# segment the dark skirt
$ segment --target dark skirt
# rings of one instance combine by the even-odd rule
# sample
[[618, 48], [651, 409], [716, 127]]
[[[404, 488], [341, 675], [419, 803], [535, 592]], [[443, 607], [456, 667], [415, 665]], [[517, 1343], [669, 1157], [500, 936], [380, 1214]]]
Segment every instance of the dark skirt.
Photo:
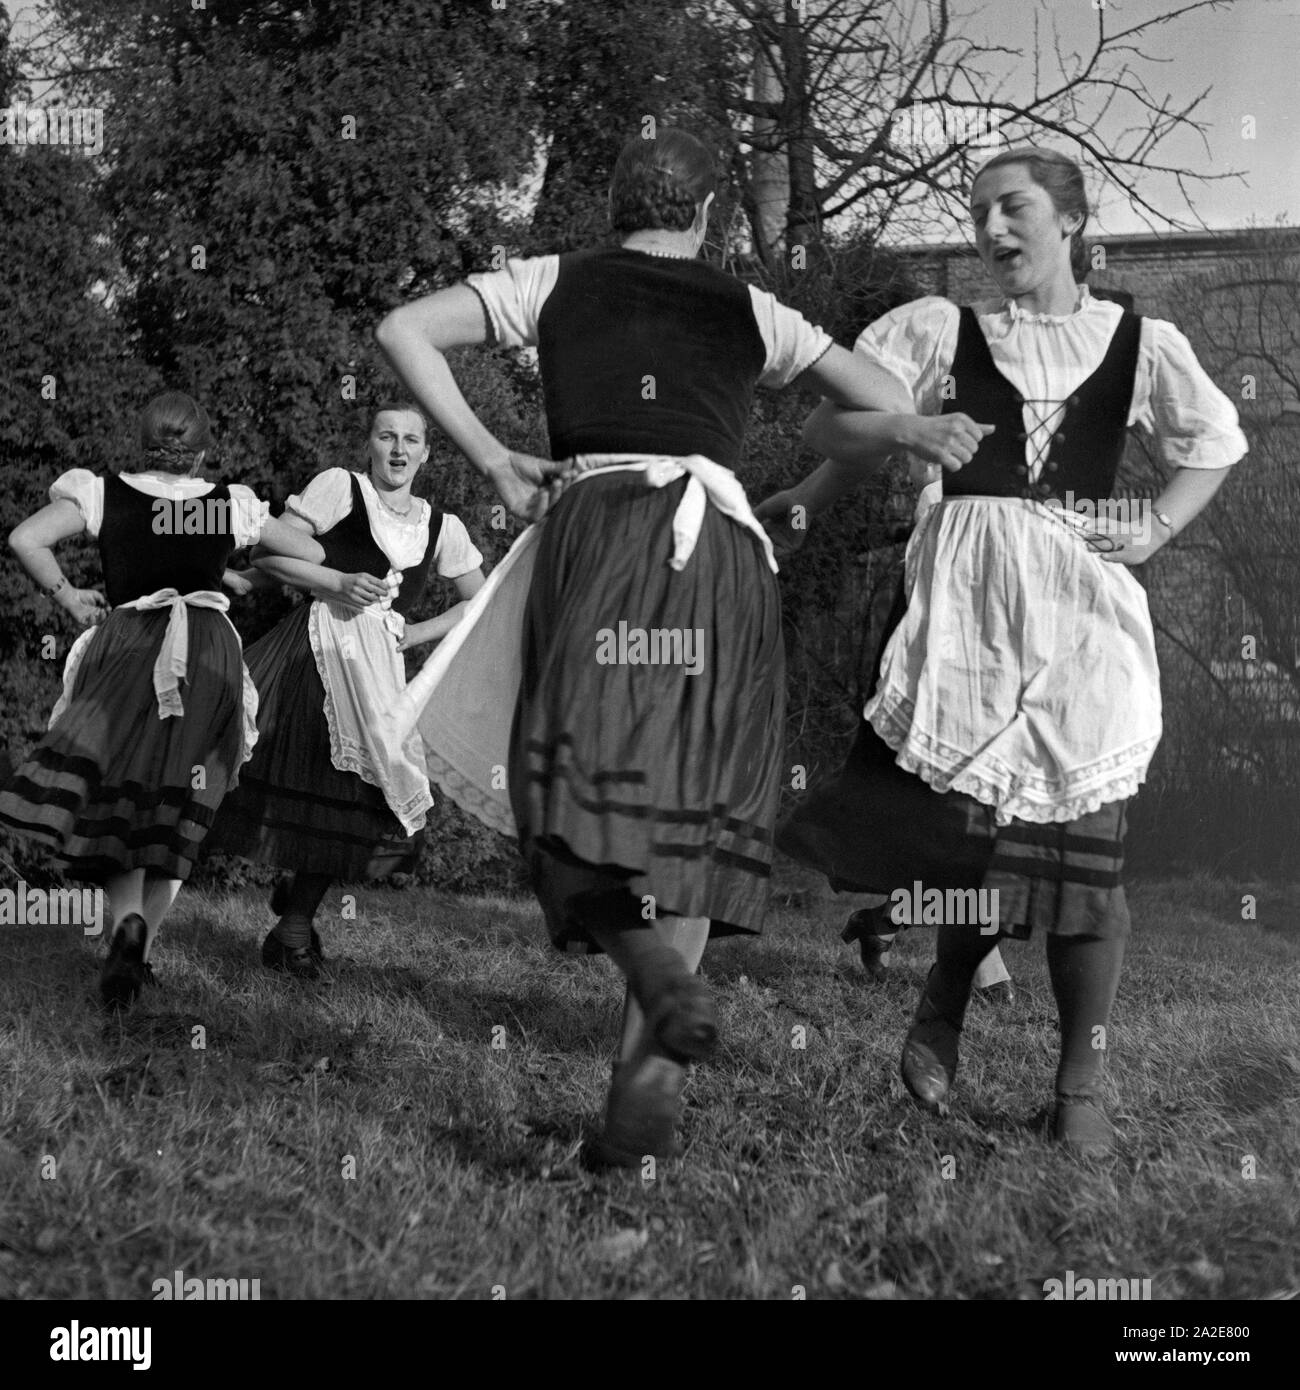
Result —
[[651, 490], [636, 473], [588, 479], [570, 488], [545, 523], [533, 574], [524, 629], [523, 680], [513, 731], [508, 781], [521, 845], [555, 945], [565, 949], [593, 949], [574, 911], [578, 899], [591, 894], [625, 893], [655, 915], [708, 916], [714, 935], [760, 931], [768, 900], [783, 743], [784, 664], [778, 587], [756, 537], [708, 506], [695, 551], [681, 572], [671, 569], [672, 523], [686, 480]]
[[191, 607], [188, 613], [188, 673], [180, 688], [185, 714], [160, 720], [152, 673], [168, 623], [169, 612], [117, 609], [108, 615], [85, 648], [66, 709], [26, 760], [15, 766], [0, 793], [0, 824], [52, 847], [73, 878], [94, 882], [141, 867], [171, 878], [187, 879], [225, 793], [235, 778], [243, 747], [243, 669], [239, 639], [222, 613]]
[[1129, 934], [1129, 917], [1121, 880], [1127, 801], [1115, 802], [1067, 823], [1040, 824], [1014, 819], [1007, 826], [996, 826], [993, 809], [960, 792], [937, 793], [920, 778], [896, 766], [893, 752], [865, 720], [841, 771], [811, 791], [777, 829], [776, 846], [796, 861], [824, 873], [835, 890], [890, 895], [900, 890], [996, 889], [1000, 934], [1025, 939], [1035, 927], [1060, 935], [1115, 937]]
[[[1043, 825], [1016, 819], [998, 828], [992, 808], [963, 793], [935, 791], [919, 777], [899, 767], [892, 750], [865, 719], [841, 772], [812, 790], [778, 828], [775, 844], [786, 855], [825, 874], [834, 890], [880, 894], [921, 890], [996, 889], [1000, 933], [1026, 939], [1035, 926], [1057, 935], [1120, 937], [1129, 934], [1130, 920], [1121, 880], [1127, 801], [1113, 802], [1073, 821]], [[879, 675], [885, 645], [906, 610], [905, 594], [900, 580], [876, 657], [873, 682]]]
[[382, 792], [353, 773], [336, 770], [331, 758], [324, 689], [310, 644], [308, 625], [311, 603], [307, 600], [246, 651], [247, 667], [259, 693], [258, 742], [234, 789], [222, 805], [206, 849], [284, 868], [322, 874], [347, 882], [368, 881], [413, 868], [416, 846], [388, 807]]

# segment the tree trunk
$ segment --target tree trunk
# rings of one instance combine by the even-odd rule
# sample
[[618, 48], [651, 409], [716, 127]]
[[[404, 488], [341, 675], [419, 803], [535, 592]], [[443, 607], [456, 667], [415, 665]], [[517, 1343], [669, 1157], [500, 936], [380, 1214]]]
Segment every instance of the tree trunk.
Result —
[[[769, 150], [755, 147], [751, 159], [750, 194], [752, 201], [751, 217], [756, 250], [763, 263], [770, 266], [783, 250], [790, 195], [790, 183], [785, 149]], [[759, 103], [783, 101], [784, 96], [779, 75], [774, 69], [761, 43], [756, 43], [752, 75], [754, 100]], [[754, 116], [754, 134], [766, 143], [779, 132], [780, 122], [774, 118]]]
[[822, 233], [820, 200], [816, 178], [812, 100], [808, 87], [807, 49], [798, 7], [793, 0], [786, 0], [781, 36], [782, 65], [784, 70], [787, 152], [790, 190], [787, 223], [787, 242], [792, 251], [795, 246], [809, 248], [820, 245]]

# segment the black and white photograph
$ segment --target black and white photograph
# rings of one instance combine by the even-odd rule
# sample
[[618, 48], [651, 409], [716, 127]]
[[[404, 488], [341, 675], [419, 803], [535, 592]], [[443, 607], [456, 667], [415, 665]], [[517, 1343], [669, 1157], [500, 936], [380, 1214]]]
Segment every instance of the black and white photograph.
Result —
[[[1092, 1373], [1134, 1362], [1284, 1366], [1280, 1303], [1300, 1301], [1300, 0], [4, 0], [0, 5], [0, 1297], [5, 1344], [39, 1376], [76, 1361], [177, 1375], [247, 1363], [251, 1328], [327, 1369], [407, 1302], [884, 1302], [883, 1345], [938, 1374], [983, 1364], [1015, 1335], [992, 1304], [1089, 1303], [1087, 1312], [1018, 1314], [1019, 1344]], [[481, 1362], [494, 1314], [448, 1333]]]

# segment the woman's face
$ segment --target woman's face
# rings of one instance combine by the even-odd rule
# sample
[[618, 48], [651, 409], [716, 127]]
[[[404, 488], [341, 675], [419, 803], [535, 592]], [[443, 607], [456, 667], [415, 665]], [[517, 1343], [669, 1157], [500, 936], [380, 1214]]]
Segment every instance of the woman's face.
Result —
[[978, 176], [972, 191], [971, 210], [979, 256], [1003, 293], [1008, 296], [1024, 295], [1049, 283], [1070, 267], [1070, 235], [1078, 223], [1077, 215], [1065, 217], [1058, 213], [1046, 189], [1034, 181], [1027, 165], [1018, 163], [1000, 166]]
[[372, 482], [390, 490], [400, 488], [409, 484], [428, 457], [429, 450], [422, 418], [413, 412], [401, 411], [379, 411], [373, 420], [367, 446], [367, 454]]

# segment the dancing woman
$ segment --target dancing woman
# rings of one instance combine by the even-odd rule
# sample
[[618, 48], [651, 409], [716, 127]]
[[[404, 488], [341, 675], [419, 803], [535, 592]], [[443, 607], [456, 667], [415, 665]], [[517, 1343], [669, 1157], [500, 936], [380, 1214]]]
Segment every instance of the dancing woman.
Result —
[[[392, 312], [379, 327], [378, 340], [407, 387], [519, 516], [542, 516], [523, 624], [523, 667], [507, 767], [514, 823], [556, 946], [606, 951], [626, 978], [629, 990], [622, 1050], [611, 1088], [604, 1137], [590, 1152], [597, 1161], [633, 1165], [645, 1154], [670, 1154], [687, 1062], [707, 1056], [716, 1042], [716, 1016], [708, 989], [693, 975], [710, 933], [758, 932], [766, 909], [783, 740], [784, 670], [779, 598], [769, 544], [735, 481], [754, 387], [802, 382], [845, 406], [909, 405], [893, 381], [774, 299], [699, 261], [716, 180], [711, 154], [686, 133], [660, 128], [657, 138], [626, 144], [613, 172], [609, 211], [620, 245], [520, 261]], [[556, 501], [558, 465], [510, 453], [467, 406], [442, 355], [452, 347], [537, 345], [552, 455], [573, 479]]]
[[[845, 461], [925, 432], [942, 467], [942, 499], [909, 542], [906, 591], [857, 743], [842, 773], [803, 801], [777, 837], [782, 849], [862, 891], [996, 889], [997, 931], [951, 918], [938, 928], [937, 957], [904, 1047], [901, 1069], [906, 1087], [927, 1109], [945, 1106], [956, 1074], [959, 1038], [974, 972], [1001, 935], [1024, 937], [1041, 928], [1062, 1028], [1052, 1135], [1083, 1154], [1108, 1154], [1116, 1136], [1100, 1100], [1103, 1048], [1130, 924], [1121, 877], [1127, 803], [1142, 782], [1161, 733], [1159, 674], [1145, 594], [1130, 572], [1193, 522], [1247, 448], [1234, 408], [1200, 368], [1185, 337], [1167, 322], [1136, 317], [1076, 284], [1088, 206], [1080, 167], [1060, 153], [1030, 147], [1003, 152], [984, 165], [971, 188], [976, 247], [1002, 298], [973, 308], [930, 297], [904, 306], [867, 328], [858, 347], [891, 369], [932, 422], [904, 425], [823, 405], [810, 420], [804, 438], [833, 461], [778, 501], [819, 510], [846, 488]], [[1125, 524], [1104, 520], [1128, 428], [1146, 431], [1173, 474], [1161, 493]]]
[[[362, 882], [383, 878], [410, 865], [432, 798], [418, 737], [393, 742], [382, 737], [380, 714], [391, 707], [406, 686], [402, 651], [446, 636], [484, 582], [481, 557], [459, 519], [412, 495], [411, 485], [430, 454], [425, 421], [417, 406], [400, 401], [377, 409], [368, 435], [364, 473], [336, 467], [319, 474], [285, 505], [285, 525], [317, 538], [324, 558], [320, 565], [255, 553], [254, 565], [272, 578], [301, 587], [312, 596], [248, 649], [248, 666], [259, 695], [259, 743], [237, 789], [224, 803], [207, 848], [289, 870], [277, 884], [270, 903], [278, 919], [262, 946], [262, 963], [299, 979], [318, 979], [324, 953], [314, 918], [332, 882]], [[440, 615], [416, 623], [431, 570], [454, 583], [461, 601]]]
[[[307, 561], [321, 556], [316, 542], [267, 515], [269, 507], [243, 485], [208, 482], [197, 475], [212, 441], [203, 407], [181, 392], [167, 392], [150, 401], [141, 418], [142, 469], [116, 474], [70, 469], [50, 486], [51, 503], [16, 527], [9, 542], [26, 571], [79, 625], [90, 626], [68, 653], [62, 690], [46, 735], [0, 790], [0, 823], [53, 848], [73, 878], [104, 885], [111, 913], [110, 947], [99, 985], [109, 1007], [128, 1006], [152, 973], [148, 958], [158, 927], [189, 874], [220, 804], [256, 740], [256, 696], [219, 586], [233, 550], [253, 543]], [[52, 547], [83, 533], [98, 541], [107, 595], [68, 586]]]

